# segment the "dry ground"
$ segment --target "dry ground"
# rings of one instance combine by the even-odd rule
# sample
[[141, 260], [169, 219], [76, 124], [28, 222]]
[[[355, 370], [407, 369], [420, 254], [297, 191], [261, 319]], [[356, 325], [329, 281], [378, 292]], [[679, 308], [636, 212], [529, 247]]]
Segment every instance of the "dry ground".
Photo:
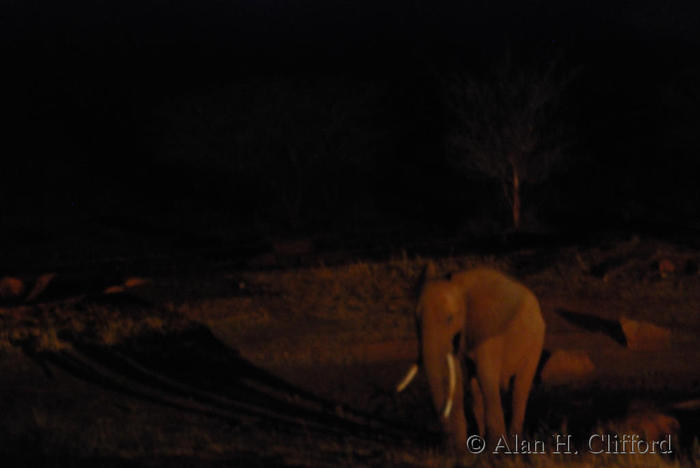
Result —
[[[282, 271], [249, 271], [154, 278], [150, 284], [116, 295], [74, 295], [28, 305], [11, 305], [0, 310], [0, 455], [8, 464], [56, 466], [164, 466], [333, 466], [380, 465], [415, 466], [556, 464], [653, 466], [694, 464], [699, 457], [697, 439], [700, 428], [697, 408], [673, 406], [700, 397], [700, 280], [697, 249], [637, 238], [591, 248], [538, 249], [493, 256], [468, 256], [437, 259], [440, 270], [447, 272], [487, 263], [520, 277], [539, 297], [547, 324], [546, 355], [561, 350], [587, 353], [596, 368], [591, 374], [558, 383], [538, 382], [531, 397], [526, 429], [531, 437], [546, 438], [559, 431], [580, 437], [620, 424], [633, 407], [668, 415], [680, 421], [675, 456], [539, 456], [507, 457], [467, 456], [458, 460], [441, 451], [438, 420], [431, 407], [426, 382], [422, 376], [403, 394], [395, 396], [393, 386], [416, 355], [413, 309], [417, 279], [425, 262], [422, 258], [399, 258], [385, 262], [359, 262], [337, 267], [320, 266]], [[633, 351], [613, 332], [621, 316], [646, 321], [672, 331], [671, 345], [652, 351]], [[660, 274], [659, 264], [668, 259], [676, 271]]]

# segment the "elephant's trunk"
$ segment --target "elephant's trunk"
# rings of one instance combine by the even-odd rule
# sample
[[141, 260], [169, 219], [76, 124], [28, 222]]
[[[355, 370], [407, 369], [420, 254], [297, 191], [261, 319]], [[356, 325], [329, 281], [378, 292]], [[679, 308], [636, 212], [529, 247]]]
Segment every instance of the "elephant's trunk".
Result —
[[416, 375], [419, 369], [419, 363], [414, 363], [410, 368], [403, 379], [399, 382], [396, 388], [397, 393], [401, 392], [409, 385]]
[[445, 404], [443, 412], [443, 418], [447, 419], [449, 416], [452, 409], [454, 396], [454, 392], [456, 384], [456, 377], [454, 359], [453, 354], [448, 352], [446, 355], [446, 359], [449, 372], [449, 386], [448, 395]]

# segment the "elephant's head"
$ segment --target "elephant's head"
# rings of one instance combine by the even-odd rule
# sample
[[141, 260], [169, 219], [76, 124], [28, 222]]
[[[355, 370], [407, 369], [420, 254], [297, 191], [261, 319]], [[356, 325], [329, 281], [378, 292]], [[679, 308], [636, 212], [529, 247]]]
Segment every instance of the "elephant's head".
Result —
[[434, 264], [430, 262], [426, 268], [416, 311], [417, 332], [419, 340], [419, 357], [396, 388], [398, 392], [403, 391], [413, 379], [421, 366], [425, 369], [430, 387], [434, 405], [441, 416], [448, 433], [460, 436], [466, 433], [462, 398], [463, 386], [460, 360], [454, 356], [459, 356], [460, 339], [465, 319], [465, 301], [461, 289], [449, 280], [436, 277]]

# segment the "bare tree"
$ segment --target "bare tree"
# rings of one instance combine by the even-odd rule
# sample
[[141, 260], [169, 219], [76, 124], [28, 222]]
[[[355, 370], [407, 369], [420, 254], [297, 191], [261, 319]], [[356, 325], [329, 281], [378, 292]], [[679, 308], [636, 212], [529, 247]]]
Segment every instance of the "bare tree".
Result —
[[448, 140], [448, 147], [453, 163], [467, 170], [476, 170], [499, 181], [511, 210], [513, 225], [516, 230], [521, 227], [521, 191], [523, 184], [535, 184], [547, 178], [555, 164], [563, 155], [563, 151], [569, 139], [561, 122], [559, 113], [564, 93], [575, 73], [571, 72], [561, 73], [556, 59], [542, 66], [516, 66], [508, 56], [490, 76], [478, 77], [472, 74], [457, 74], [449, 81], [447, 101], [452, 114], [454, 124]]

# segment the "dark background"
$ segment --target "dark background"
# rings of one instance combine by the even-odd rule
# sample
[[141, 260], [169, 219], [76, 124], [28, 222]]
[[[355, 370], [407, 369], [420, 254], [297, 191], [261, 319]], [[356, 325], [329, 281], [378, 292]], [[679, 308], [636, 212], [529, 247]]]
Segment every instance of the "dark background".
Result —
[[499, 183], [478, 173], [456, 169], [447, 159], [446, 136], [450, 123], [445, 110], [444, 78], [456, 70], [479, 74], [508, 55], [525, 65], [557, 56], [564, 67], [580, 71], [561, 99], [562, 119], [575, 136], [561, 165], [541, 184], [523, 186], [523, 231], [557, 236], [612, 231], [694, 235], [700, 227], [698, 177], [700, 166], [700, 9], [698, 2], [612, 1], [302, 1], [15, 1], [2, 1], [0, 27], [3, 86], [2, 167], [0, 171], [0, 218], [4, 268], [32, 265], [48, 266], [118, 257], [228, 249], [236, 256], [282, 239], [311, 238], [319, 245], [343, 247], [356, 239], [390, 239], [395, 247], [418, 239], [481, 238], [508, 232], [512, 223]]

